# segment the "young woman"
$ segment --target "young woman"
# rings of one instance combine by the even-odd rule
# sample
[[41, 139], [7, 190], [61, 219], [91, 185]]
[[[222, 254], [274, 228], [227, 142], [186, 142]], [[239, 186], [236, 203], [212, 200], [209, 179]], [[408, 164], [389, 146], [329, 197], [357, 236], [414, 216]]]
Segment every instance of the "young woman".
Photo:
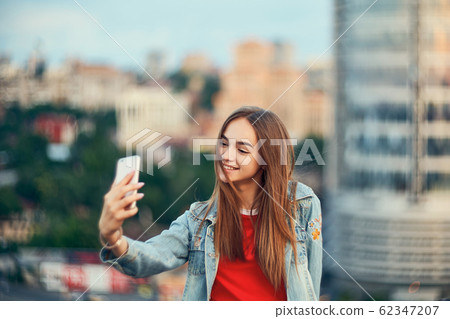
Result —
[[219, 133], [215, 164], [216, 183], [210, 199], [204, 202], [195, 202], [162, 233], [144, 242], [134, 240], [122, 234], [122, 222], [137, 213], [137, 207], [130, 210], [124, 209], [132, 202], [143, 197], [139, 194], [123, 197], [128, 191], [140, 188], [143, 184], [129, 185], [132, 174], [124, 178], [120, 183], [113, 185], [104, 198], [104, 205], [99, 223], [100, 235], [109, 242], [99, 251], [102, 262], [111, 264], [125, 274], [135, 277], [146, 277], [176, 268], [188, 261], [188, 272], [182, 300], [319, 300], [322, 265], [321, 208], [319, 199], [307, 185], [291, 180], [295, 161], [293, 147], [285, 141], [289, 138], [287, 130], [277, 115], [258, 107], [241, 107], [232, 113], [225, 121]]

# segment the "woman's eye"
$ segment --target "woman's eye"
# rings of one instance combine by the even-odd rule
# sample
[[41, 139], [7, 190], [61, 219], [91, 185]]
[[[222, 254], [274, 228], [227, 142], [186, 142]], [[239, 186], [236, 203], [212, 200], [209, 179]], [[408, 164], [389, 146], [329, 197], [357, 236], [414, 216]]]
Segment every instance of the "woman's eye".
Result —
[[239, 149], [240, 152], [244, 154], [248, 154], [250, 152], [244, 151], [246, 150]]
[[221, 142], [222, 147], [223, 146], [227, 146], [228, 145], [224, 142]]

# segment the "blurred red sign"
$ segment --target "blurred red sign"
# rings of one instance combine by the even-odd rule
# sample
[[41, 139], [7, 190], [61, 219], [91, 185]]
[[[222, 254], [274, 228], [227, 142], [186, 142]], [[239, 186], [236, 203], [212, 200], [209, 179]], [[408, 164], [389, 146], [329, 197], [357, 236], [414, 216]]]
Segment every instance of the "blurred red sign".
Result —
[[79, 265], [68, 265], [66, 264], [63, 269], [63, 275], [62, 279], [64, 283], [69, 290], [75, 291], [84, 290], [88, 287], [87, 284], [88, 284], [87, 280], [86, 275], [83, 269], [83, 266]]

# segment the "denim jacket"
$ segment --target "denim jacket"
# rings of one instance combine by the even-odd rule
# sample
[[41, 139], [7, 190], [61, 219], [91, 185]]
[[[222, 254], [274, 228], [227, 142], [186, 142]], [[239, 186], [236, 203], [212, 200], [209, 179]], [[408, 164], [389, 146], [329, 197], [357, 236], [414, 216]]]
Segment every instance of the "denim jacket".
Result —
[[[124, 235], [129, 245], [128, 251], [120, 258], [116, 258], [113, 254], [109, 259], [107, 250], [102, 248], [99, 255], [102, 262], [112, 264], [114, 268], [127, 275], [134, 277], [146, 277], [176, 268], [188, 262], [188, 270], [182, 300], [210, 300], [211, 291], [218, 267], [219, 256], [216, 256], [214, 244], [214, 228], [216, 220], [217, 206], [215, 201], [198, 235], [195, 235], [203, 217], [202, 210], [207, 208], [207, 202], [194, 202], [184, 213], [171, 223], [170, 227], [145, 242], [134, 240]], [[322, 271], [322, 262], [321, 205], [319, 200], [310, 187], [297, 181], [296, 199], [297, 203], [297, 218], [295, 224], [298, 266], [298, 276], [296, 271], [292, 247], [290, 243], [286, 242], [285, 253], [285, 270], [287, 275], [286, 290], [288, 301], [298, 300], [313, 301], [318, 300], [320, 293], [320, 286]], [[287, 217], [290, 223], [293, 218]]]

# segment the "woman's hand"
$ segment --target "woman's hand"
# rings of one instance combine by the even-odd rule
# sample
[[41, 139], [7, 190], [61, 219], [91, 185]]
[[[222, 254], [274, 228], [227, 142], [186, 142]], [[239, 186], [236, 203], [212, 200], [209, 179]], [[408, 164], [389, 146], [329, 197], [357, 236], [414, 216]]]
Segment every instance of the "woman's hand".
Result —
[[121, 181], [116, 184], [113, 183], [109, 191], [105, 194], [103, 207], [99, 223], [99, 227], [100, 235], [112, 245], [118, 239], [117, 234], [125, 219], [132, 217], [139, 211], [137, 206], [131, 209], [127, 209], [128, 206], [135, 201], [140, 200], [145, 194], [139, 193], [124, 197], [127, 192], [139, 189], [145, 184], [141, 182], [136, 184], [128, 184], [131, 180], [135, 172], [131, 172], [122, 179]]

